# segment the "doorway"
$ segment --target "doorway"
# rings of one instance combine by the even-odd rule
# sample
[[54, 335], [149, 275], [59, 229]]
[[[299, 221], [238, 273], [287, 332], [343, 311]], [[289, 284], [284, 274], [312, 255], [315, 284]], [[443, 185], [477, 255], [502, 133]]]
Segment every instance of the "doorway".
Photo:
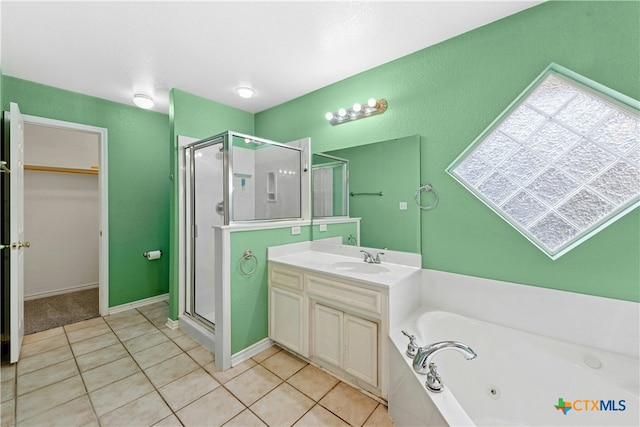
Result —
[[25, 115], [25, 163], [24, 168], [25, 228], [31, 247], [25, 254], [24, 290], [25, 308], [25, 333], [29, 334], [98, 316], [108, 314], [108, 210], [107, 187], [107, 129]]

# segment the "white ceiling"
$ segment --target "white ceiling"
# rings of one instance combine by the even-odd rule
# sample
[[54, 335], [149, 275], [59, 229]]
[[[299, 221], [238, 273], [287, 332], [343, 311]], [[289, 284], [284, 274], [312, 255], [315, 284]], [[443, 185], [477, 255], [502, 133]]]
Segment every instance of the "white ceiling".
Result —
[[[119, 1], [31, 2], [2, 0], [1, 5], [1, 67], [4, 74], [131, 105], [133, 93], [141, 92], [151, 95], [157, 101], [154, 110], [167, 113], [169, 104], [168, 89], [176, 88], [250, 112], [259, 112], [333, 83], [538, 4], [543, 1], [252, 1], [149, 1], [133, 2]], [[248, 84], [257, 90], [253, 99], [242, 99], [235, 94], [234, 87]]]

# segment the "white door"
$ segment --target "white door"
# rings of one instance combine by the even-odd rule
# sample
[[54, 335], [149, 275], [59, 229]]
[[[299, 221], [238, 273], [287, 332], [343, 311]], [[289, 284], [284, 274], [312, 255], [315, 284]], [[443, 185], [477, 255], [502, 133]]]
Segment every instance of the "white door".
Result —
[[305, 332], [303, 328], [303, 296], [278, 288], [272, 287], [270, 291], [270, 308], [269, 312], [270, 320], [269, 324], [270, 334], [270, 338], [291, 350], [306, 356], [306, 352], [304, 346], [304, 336]]
[[377, 323], [349, 315], [345, 313], [345, 340], [344, 369], [351, 374], [377, 387], [378, 383], [378, 369], [377, 362], [378, 358], [377, 327]]
[[10, 245], [11, 249], [10, 262], [10, 362], [14, 363], [18, 361], [24, 333], [24, 248], [29, 248], [29, 243], [24, 241], [24, 231], [23, 227], [24, 217], [23, 207], [24, 203], [24, 121], [17, 104], [11, 102], [10, 107], [10, 196], [9, 200], [10, 206]]

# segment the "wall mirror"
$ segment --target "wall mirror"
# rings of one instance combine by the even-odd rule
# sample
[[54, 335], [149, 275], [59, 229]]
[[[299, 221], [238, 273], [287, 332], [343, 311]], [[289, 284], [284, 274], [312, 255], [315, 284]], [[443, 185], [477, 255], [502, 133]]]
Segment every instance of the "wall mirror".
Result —
[[[331, 216], [346, 216], [360, 219], [360, 246], [416, 253], [420, 253], [420, 210], [414, 201], [414, 194], [421, 184], [420, 173], [420, 137], [416, 135], [315, 154], [312, 159], [312, 168], [321, 168], [321, 165], [334, 163], [335, 168], [329, 169], [331, 173], [332, 204]], [[328, 208], [315, 214], [316, 199], [315, 189], [313, 193], [314, 221], [327, 216]], [[342, 167], [348, 169], [342, 174], [348, 178], [342, 187], [337, 176]], [[314, 171], [313, 180], [328, 179], [330, 172], [322, 172], [317, 178]], [[317, 234], [314, 227], [314, 240], [324, 237]], [[324, 195], [324, 202], [328, 204], [329, 196]], [[343, 211], [337, 208], [344, 207]]]

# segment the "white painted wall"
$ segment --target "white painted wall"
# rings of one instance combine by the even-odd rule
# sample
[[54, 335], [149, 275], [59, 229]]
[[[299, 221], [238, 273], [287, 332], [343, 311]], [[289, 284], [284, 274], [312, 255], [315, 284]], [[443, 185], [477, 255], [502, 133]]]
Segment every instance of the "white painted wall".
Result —
[[[97, 286], [99, 281], [99, 198], [98, 175], [91, 175], [25, 170], [25, 235], [31, 246], [25, 253], [25, 299], [38, 298]], [[25, 165], [32, 165], [87, 169], [98, 164], [98, 136], [82, 132], [78, 133], [35, 125], [25, 125]], [[72, 153], [64, 157], [54, 149], [61, 146], [61, 152]], [[68, 150], [70, 139], [75, 149]], [[50, 155], [52, 162], [46, 162]], [[64, 163], [65, 157], [71, 161]]]
[[78, 287], [98, 286], [98, 249], [99, 229], [98, 176], [34, 171], [25, 171], [25, 232], [32, 246], [25, 252], [25, 298], [31, 298], [74, 290]]
[[25, 163], [29, 165], [83, 169], [96, 169], [99, 163], [98, 137], [94, 134], [51, 127], [28, 124], [25, 128]]

